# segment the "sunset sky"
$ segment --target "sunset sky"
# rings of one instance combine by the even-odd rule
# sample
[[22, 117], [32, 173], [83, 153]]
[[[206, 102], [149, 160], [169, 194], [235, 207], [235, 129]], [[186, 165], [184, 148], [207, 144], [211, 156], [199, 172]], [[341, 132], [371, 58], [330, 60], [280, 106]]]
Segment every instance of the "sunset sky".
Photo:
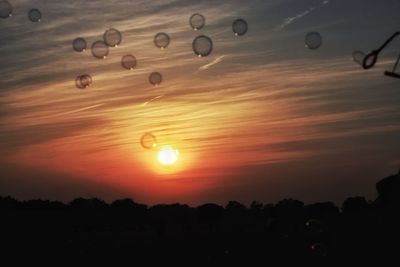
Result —
[[[64, 0], [9, 0], [14, 8], [12, 17], [0, 21], [0, 195], [10, 195], [22, 199], [39, 198], [69, 201], [76, 197], [97, 197], [110, 201], [117, 198], [128, 197], [147, 204], [180, 202], [195, 205], [206, 202], [224, 203], [233, 199], [247, 204], [254, 200], [271, 203], [290, 196], [308, 202], [331, 200], [340, 203], [348, 196], [363, 195], [370, 199], [375, 197], [375, 182], [400, 168], [400, 80], [384, 76], [383, 71], [391, 69], [400, 51], [400, 38], [383, 51], [375, 68], [365, 71], [351, 59], [354, 50], [368, 52], [379, 47], [389, 36], [400, 29], [400, 0], [233, 0], [227, 1], [157, 0]], [[77, 37], [84, 37], [89, 45], [102, 38], [104, 30], [115, 28], [122, 32], [122, 45], [110, 49], [110, 55], [104, 60], [94, 59], [89, 48], [85, 53], [74, 52], [71, 43]], [[148, 131], [156, 136], [159, 146], [168, 145], [178, 149], [180, 157], [175, 165], [163, 168], [157, 160], [157, 149], [147, 150], [140, 145], [141, 136]], [[214, 49], [208, 57], [199, 58], [192, 52], [192, 40], [201, 33], [213, 39]], [[323, 45], [317, 50], [306, 49], [304, 42], [305, 34], [318, 31], [323, 37]], [[245, 36], [234, 36], [231, 24], [237, 18], [247, 19], [249, 30]], [[161, 50], [154, 46], [153, 37], [159, 32], [167, 32], [172, 40], [167, 49]], [[192, 13], [201, 13], [206, 19], [206, 26], [197, 32], [191, 29], [188, 22]], [[75, 76], [86, 73], [93, 77], [93, 86], [83, 90], [75, 88]], [[121, 56], [132, 53], [137, 59], [136, 69], [129, 71], [120, 67]], [[155, 87], [148, 83], [148, 75], [156, 70], [163, 75], [162, 85]], [[32, 7], [42, 11], [42, 21], [36, 24], [28, 20], [27, 13]]]

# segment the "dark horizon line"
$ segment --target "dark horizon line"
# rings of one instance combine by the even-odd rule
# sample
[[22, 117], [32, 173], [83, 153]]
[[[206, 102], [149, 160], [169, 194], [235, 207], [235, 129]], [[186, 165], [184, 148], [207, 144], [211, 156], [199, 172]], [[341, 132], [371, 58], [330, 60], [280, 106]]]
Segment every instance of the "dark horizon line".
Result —
[[[260, 201], [254, 200], [248, 206], [236, 200], [228, 200], [225, 205], [218, 204], [214, 202], [207, 202], [194, 206], [184, 203], [179, 202], [165, 203], [158, 203], [151, 205], [139, 202], [136, 202], [134, 198], [128, 197], [119, 198], [109, 202], [98, 197], [76, 197], [69, 201], [54, 200], [38, 198], [22, 200], [7, 194], [4, 196], [0, 195], [0, 203], [7, 200], [15, 202], [19, 204], [28, 204], [34, 202], [39, 202], [49, 204], [60, 204], [66, 207], [71, 206], [79, 202], [96, 203], [98, 206], [109, 207], [123, 203], [130, 203], [132, 207], [135, 206], [144, 206], [148, 209], [159, 206], [185, 206], [191, 208], [197, 208], [206, 205], [213, 205], [225, 208], [231, 203], [235, 203], [239, 204], [247, 209], [251, 209], [253, 205], [262, 205], [262, 207], [271, 206], [275, 206], [284, 201], [296, 201], [305, 206], [330, 203], [335, 206], [339, 207], [334, 200], [320, 201], [316, 201], [312, 203], [306, 203], [300, 200], [289, 197], [284, 198], [278, 201], [271, 203], [265, 203]], [[364, 201], [370, 205], [372, 205], [378, 201], [385, 194], [387, 195], [391, 187], [396, 185], [400, 178], [400, 171], [396, 174], [390, 175], [378, 181], [376, 185], [377, 196], [375, 200], [371, 200], [359, 195], [349, 196], [342, 201], [342, 206], [348, 199], [364, 199]]]

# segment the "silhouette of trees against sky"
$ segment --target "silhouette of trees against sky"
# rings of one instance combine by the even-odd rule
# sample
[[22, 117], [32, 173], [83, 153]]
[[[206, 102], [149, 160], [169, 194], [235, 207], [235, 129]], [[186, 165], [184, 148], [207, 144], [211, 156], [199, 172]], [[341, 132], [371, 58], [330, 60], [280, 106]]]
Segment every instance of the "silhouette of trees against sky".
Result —
[[238, 264], [249, 266], [276, 261], [283, 263], [311, 263], [325, 264], [345, 260], [356, 260], [360, 262], [378, 259], [382, 262], [396, 258], [399, 239], [400, 173], [384, 178], [375, 185], [379, 196], [372, 202], [360, 196], [346, 198], [340, 209], [331, 202], [307, 204], [295, 199], [285, 199], [275, 204], [265, 204], [255, 201], [248, 207], [236, 201], [229, 201], [225, 207], [212, 203], [208, 203], [195, 207], [179, 204], [160, 204], [149, 207], [129, 199], [116, 200], [110, 204], [96, 198], [88, 199], [78, 198], [66, 204], [57, 201], [39, 200], [19, 201], [11, 197], [0, 197], [1, 227], [1, 234], [5, 255], [20, 254], [33, 256], [41, 255], [45, 258], [58, 257], [69, 257], [75, 259], [91, 259], [95, 262], [103, 258], [129, 259], [150, 264], [171, 263], [188, 263], [195, 266]]

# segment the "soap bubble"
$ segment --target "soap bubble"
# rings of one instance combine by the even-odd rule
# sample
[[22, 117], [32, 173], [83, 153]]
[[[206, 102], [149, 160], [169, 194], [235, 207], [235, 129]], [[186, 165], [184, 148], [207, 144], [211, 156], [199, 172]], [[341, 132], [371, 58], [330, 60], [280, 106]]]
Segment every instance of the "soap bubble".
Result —
[[212, 40], [208, 36], [202, 35], [200, 35], [193, 40], [192, 47], [195, 54], [200, 57], [204, 57], [207, 56], [212, 52], [213, 46]]
[[28, 17], [31, 22], [40, 22], [42, 16], [41, 11], [35, 8], [33, 9], [31, 9], [28, 13]]
[[106, 30], [105, 32], [103, 36], [103, 37], [105, 44], [111, 47], [116, 47], [120, 44], [122, 40], [122, 36], [120, 32], [117, 30], [113, 28]]
[[158, 72], [154, 72], [150, 74], [149, 78], [149, 82], [153, 85], [157, 86], [158, 85], [162, 82], [162, 75]]
[[141, 138], [140, 142], [143, 148], [148, 149], [152, 149], [156, 147], [157, 146], [157, 142], [156, 138], [153, 134], [149, 133], [145, 133]]
[[86, 51], [87, 45], [87, 43], [85, 39], [81, 38], [77, 38], [75, 39], [74, 39], [72, 43], [73, 49], [77, 52], [82, 52]]
[[81, 80], [81, 75], [80, 75], [76, 77], [75, 82], [76, 87], [80, 89], [84, 89], [85, 87], [82, 85]]
[[155, 46], [161, 49], [164, 49], [168, 46], [170, 42], [170, 38], [168, 34], [164, 33], [157, 33], [154, 38], [154, 42]]
[[103, 59], [106, 58], [109, 52], [109, 49], [107, 45], [102, 41], [97, 41], [93, 43], [91, 48], [92, 54], [95, 57], [99, 59]]
[[0, 18], [4, 18], [4, 19], [9, 17], [12, 16], [13, 8], [11, 4], [8, 1], [4, 0], [5, 1], [0, 1]]
[[123, 68], [130, 70], [134, 69], [136, 65], [136, 57], [130, 54], [123, 56], [121, 60], [121, 64]]
[[323, 232], [323, 226], [322, 222], [316, 219], [311, 219], [307, 221], [305, 225], [307, 228], [309, 232], [314, 233], [319, 233]]
[[353, 61], [357, 63], [361, 66], [363, 65], [363, 62], [366, 55], [361, 51], [354, 51], [352, 55], [353, 59]]
[[203, 28], [205, 25], [205, 17], [197, 12], [190, 17], [189, 22], [190, 26], [195, 30], [199, 30]]
[[327, 255], [327, 248], [321, 243], [316, 243], [311, 246], [311, 250], [314, 255], [321, 257], [323, 257]]
[[84, 89], [92, 85], [92, 77], [88, 74], [82, 74], [84, 75], [77, 76], [75, 80], [76, 87], [80, 89]]
[[314, 50], [319, 48], [322, 44], [322, 36], [317, 32], [310, 32], [309, 34], [308, 32], [305, 38], [305, 43], [307, 48]]
[[248, 30], [248, 26], [247, 22], [243, 19], [236, 19], [232, 24], [232, 29], [235, 35], [238, 36], [242, 36], [242, 35], [246, 34], [247, 30]]

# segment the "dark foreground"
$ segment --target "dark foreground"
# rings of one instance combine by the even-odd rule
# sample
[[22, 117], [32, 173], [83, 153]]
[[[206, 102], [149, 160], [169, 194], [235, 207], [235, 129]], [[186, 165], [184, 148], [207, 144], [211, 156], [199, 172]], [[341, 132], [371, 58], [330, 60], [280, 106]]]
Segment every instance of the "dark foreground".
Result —
[[277, 262], [283, 265], [289, 263], [318, 265], [322, 266], [353, 263], [358, 265], [364, 263], [387, 264], [390, 260], [395, 260], [392, 266], [398, 266], [400, 251], [400, 175], [395, 175], [384, 179], [377, 184], [379, 198], [372, 202], [368, 202], [362, 197], [347, 198], [340, 209], [330, 202], [305, 205], [300, 201], [289, 199], [283, 200], [274, 205], [254, 202], [249, 209], [237, 202], [231, 202], [225, 207], [212, 204], [205, 204], [196, 208], [178, 204], [148, 207], [128, 199], [116, 201], [109, 205], [98, 199], [77, 199], [66, 205], [62, 203], [37, 200], [20, 202], [8, 197], [0, 199], [0, 235], [2, 264], [8, 259], [15, 263], [20, 261], [37, 262], [53, 262], [53, 266], [59, 266], [66, 262], [79, 266], [84, 262], [90, 264], [110, 262], [112, 266], [124, 265], [149, 266], [168, 264], [191, 266], [264, 266]]

